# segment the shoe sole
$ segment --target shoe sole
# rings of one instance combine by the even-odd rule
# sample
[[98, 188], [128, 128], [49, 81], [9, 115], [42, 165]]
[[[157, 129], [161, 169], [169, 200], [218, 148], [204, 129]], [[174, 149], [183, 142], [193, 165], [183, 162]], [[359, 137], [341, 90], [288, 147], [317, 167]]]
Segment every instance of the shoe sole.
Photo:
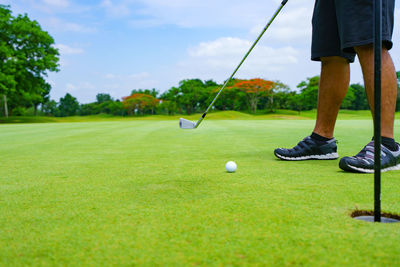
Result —
[[287, 157], [277, 154], [274, 155], [283, 160], [289, 161], [293, 161], [312, 160], [331, 160], [338, 159], [339, 157], [338, 153], [329, 153], [331, 154], [319, 155], [314, 155], [299, 157]]
[[[342, 170], [347, 171], [351, 171], [359, 173], [374, 173], [374, 169], [365, 169], [357, 167], [350, 165], [346, 165], [346, 167], [344, 168], [342, 168]], [[397, 164], [399, 165], [388, 167], [386, 168], [381, 170], [381, 172], [384, 172], [396, 170], [400, 170], [400, 164]], [[348, 169], [349, 168], [351, 169]]]

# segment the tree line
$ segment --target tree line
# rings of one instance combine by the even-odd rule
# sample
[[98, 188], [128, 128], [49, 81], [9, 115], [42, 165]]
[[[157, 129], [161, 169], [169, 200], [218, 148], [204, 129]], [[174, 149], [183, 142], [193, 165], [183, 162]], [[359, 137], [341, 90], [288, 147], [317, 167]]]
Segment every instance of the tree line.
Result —
[[[54, 46], [54, 40], [46, 31], [42, 30], [38, 22], [30, 20], [27, 15], [13, 16], [9, 6], [0, 5], [0, 108], [0, 115], [5, 116], [41, 115], [48, 116], [67, 116], [105, 114], [124, 116], [139, 116], [151, 114], [164, 114], [168, 115], [200, 113], [206, 109], [222, 86], [212, 80], [189, 79], [180, 81], [178, 85], [164, 92], [153, 89], [134, 89], [121, 99], [114, 99], [107, 93], [98, 93], [95, 102], [80, 105], [77, 98], [68, 93], [57, 102], [50, 99], [51, 86], [45, 81], [49, 72], [59, 72], [59, 52]], [[320, 76], [308, 78], [298, 85], [296, 90], [291, 90], [285, 83], [258, 78], [252, 79], [235, 79], [231, 80], [213, 107], [213, 110], [233, 110], [247, 112], [255, 114], [259, 113], [274, 112], [278, 109], [294, 110], [299, 112], [316, 108], [317, 102], [319, 82]], [[364, 110], [369, 108], [365, 91], [363, 86], [359, 84], [351, 84], [340, 108], [354, 110]], [[399, 91], [396, 110], [400, 112], [400, 93]], [[398, 84], [398, 89], [400, 92], [400, 72], [397, 72]]]
[[[108, 93], [98, 93], [95, 101], [87, 104], [79, 104], [77, 98], [68, 93], [57, 102], [49, 99], [41, 104], [37, 112], [41, 115], [48, 116], [81, 116], [101, 114], [107, 114], [121, 116], [138, 116], [160, 114], [168, 115], [201, 113], [206, 109], [220, 89], [222, 85], [210, 80], [203, 81], [199, 79], [188, 79], [180, 82], [178, 86], [172, 88], [162, 93], [155, 89], [133, 89], [129, 95], [120, 99], [113, 99]], [[278, 81], [270, 81], [263, 79], [252, 79], [248, 80], [236, 79], [232, 80], [221, 94], [218, 100], [213, 107], [213, 110], [218, 111], [234, 110], [256, 114], [274, 112], [279, 109], [293, 110], [300, 112], [315, 109], [317, 104], [319, 81], [319, 75], [302, 81], [294, 91], [284, 84]], [[364, 87], [359, 84], [351, 84], [340, 108], [351, 110], [365, 110], [369, 109]], [[12, 109], [12, 115], [34, 115], [34, 106], [23, 105]], [[397, 72], [399, 93], [396, 110], [400, 112], [400, 72]]]

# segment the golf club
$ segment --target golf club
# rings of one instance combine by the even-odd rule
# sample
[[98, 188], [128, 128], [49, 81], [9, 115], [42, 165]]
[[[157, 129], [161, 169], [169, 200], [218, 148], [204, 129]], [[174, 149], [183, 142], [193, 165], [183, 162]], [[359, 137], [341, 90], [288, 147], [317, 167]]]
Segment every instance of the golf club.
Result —
[[208, 107], [201, 117], [197, 122], [197, 123], [181, 118], [180, 119], [179, 124], [180, 128], [185, 129], [193, 129], [197, 128], [206, 116], [208, 112], [214, 104], [219, 96], [223, 90], [234, 76], [243, 63], [249, 55], [258, 42], [269, 27], [283, 8], [288, 1], [289, 0], [283, 0], [277, 11], [275, 12], [273, 16], [264, 28], [258, 37], [244, 57], [240, 63], [234, 71], [228, 80], [227, 80], [219, 91], [214, 99]]

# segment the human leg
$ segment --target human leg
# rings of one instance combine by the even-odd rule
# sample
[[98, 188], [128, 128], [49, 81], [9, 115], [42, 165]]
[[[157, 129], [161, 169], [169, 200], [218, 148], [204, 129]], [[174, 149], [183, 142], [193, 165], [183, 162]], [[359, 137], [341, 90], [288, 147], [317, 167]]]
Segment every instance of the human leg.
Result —
[[[382, 100], [381, 111], [381, 133], [383, 137], [393, 138], [394, 120], [397, 96], [397, 80], [395, 68], [391, 57], [387, 49], [383, 48], [382, 53], [382, 93], [381, 102]], [[365, 86], [368, 99], [372, 114], [374, 114], [374, 51], [372, 45], [355, 47], [362, 69], [363, 73]]]
[[[382, 171], [396, 170], [400, 170], [400, 145], [393, 140], [394, 119], [397, 95], [397, 78], [393, 62], [387, 49], [385, 47], [382, 51], [382, 84], [381, 88], [382, 92], [381, 119], [382, 148], [381, 167]], [[374, 141], [371, 141], [356, 155], [352, 157], [345, 157], [340, 160], [339, 164], [340, 168], [346, 171], [366, 173], [370, 173], [374, 172]], [[366, 90], [370, 106], [374, 115], [374, 50], [372, 45], [354, 47], [359, 58], [363, 73]]]
[[315, 61], [321, 61], [321, 73], [318, 97], [317, 112], [317, 119], [313, 134], [305, 138], [294, 147], [290, 149], [281, 148], [275, 149], [274, 154], [279, 158], [285, 160], [327, 159], [338, 159], [336, 143], [333, 134], [335, 123], [339, 108], [348, 88], [350, 72], [349, 63], [354, 61], [355, 53], [346, 53], [341, 50], [338, 32], [337, 20], [335, 12], [335, 0], [316, 0], [312, 22], [313, 26], [312, 47], [311, 59]]
[[350, 78], [350, 69], [349, 62], [346, 58], [335, 56], [337, 57], [322, 57], [320, 82], [318, 95], [317, 114], [317, 118], [314, 133], [330, 139], [333, 138], [334, 129], [340, 106], [348, 90]]

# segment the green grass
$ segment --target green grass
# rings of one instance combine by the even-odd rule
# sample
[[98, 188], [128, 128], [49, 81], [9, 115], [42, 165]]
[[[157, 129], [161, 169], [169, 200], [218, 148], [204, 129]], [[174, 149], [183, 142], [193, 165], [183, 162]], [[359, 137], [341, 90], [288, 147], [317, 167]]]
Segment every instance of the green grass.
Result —
[[[211, 120], [205, 120], [199, 129], [185, 131], [178, 128], [176, 120], [156, 120], [130, 119], [68, 123], [0, 124], [0, 266], [87, 266], [131, 266], [135, 265], [154, 266], [160, 265], [173, 266], [269, 265], [338, 266], [398, 266], [400, 262], [400, 224], [372, 224], [353, 220], [349, 215], [354, 209], [373, 209], [373, 175], [347, 174], [339, 170], [337, 161], [282, 162], [273, 157], [273, 148], [292, 146], [311, 132], [314, 120], [267, 120], [242, 118], [234, 120], [213, 120], [214, 114], [210, 114]], [[340, 155], [353, 155], [370, 140], [372, 130], [371, 121], [364, 119], [344, 119], [338, 121], [336, 131]], [[383, 173], [382, 196], [383, 212], [400, 213], [399, 188], [399, 172]], [[225, 173], [224, 164], [233, 159], [238, 165], [237, 173]], [[396, 133], [400, 132], [400, 124], [396, 122]]]
[[[104, 114], [85, 116], [61, 117], [22, 116], [12, 116], [8, 118], [0, 117], [0, 123], [37, 123], [60, 122], [88, 122], [111, 121], [149, 120], [154, 120], [158, 121], [163, 120], [176, 120], [182, 117], [193, 120], [198, 120], [202, 114], [182, 115], [175, 115], [171, 116], [165, 115], [150, 115], [135, 117], [127, 117], [115, 116]], [[266, 113], [263, 111], [255, 115], [252, 114], [234, 111], [212, 112], [207, 115], [207, 120], [228, 120], [232, 119], [239, 120], [264, 120], [297, 119], [316, 119], [316, 110], [298, 112], [289, 110], [277, 110], [272, 113]], [[341, 110], [337, 119], [371, 119], [370, 111], [361, 111]], [[400, 112], [396, 114], [396, 118], [400, 118]]]

